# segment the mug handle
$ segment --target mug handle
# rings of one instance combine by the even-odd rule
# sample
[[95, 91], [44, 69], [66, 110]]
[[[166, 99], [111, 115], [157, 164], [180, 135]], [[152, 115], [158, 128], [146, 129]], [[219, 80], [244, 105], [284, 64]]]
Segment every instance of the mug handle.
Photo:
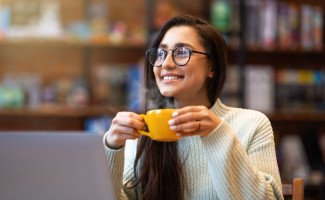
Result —
[[[146, 130], [142, 131], [137, 131], [142, 135], [150, 137], [150, 133], [151, 132], [145, 131], [148, 130], [147, 128]], [[140, 114], [140, 116], [142, 116], [144, 118], [146, 126], [147, 126], [147, 122], [146, 124], [147, 120], [147, 116], [144, 114]]]

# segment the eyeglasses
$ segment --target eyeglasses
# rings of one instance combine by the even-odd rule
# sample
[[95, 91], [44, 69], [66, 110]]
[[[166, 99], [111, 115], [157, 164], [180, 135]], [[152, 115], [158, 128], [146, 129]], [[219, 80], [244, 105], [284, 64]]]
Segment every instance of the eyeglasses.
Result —
[[153, 48], [149, 49], [146, 53], [147, 58], [152, 65], [156, 67], [158, 67], [162, 65], [166, 58], [169, 51], [172, 51], [172, 56], [174, 63], [178, 66], [185, 66], [189, 61], [192, 53], [196, 53], [206, 55], [208, 55], [208, 53], [201, 52], [189, 49], [189, 48], [183, 46], [181, 47], [177, 47], [174, 49], [165, 50], [161, 48]]

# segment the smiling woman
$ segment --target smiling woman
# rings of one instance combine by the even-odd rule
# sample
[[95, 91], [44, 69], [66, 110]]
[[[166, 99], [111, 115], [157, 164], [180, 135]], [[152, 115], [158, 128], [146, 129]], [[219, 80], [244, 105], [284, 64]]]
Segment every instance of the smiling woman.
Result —
[[[206, 81], [209, 78], [213, 77], [212, 65], [209, 61], [206, 51], [207, 51], [198, 38], [200, 38], [193, 27], [187, 26], [174, 26], [164, 36], [159, 46], [165, 53], [163, 59], [157, 59], [155, 64], [161, 64], [157, 66], [153, 64], [154, 68], [155, 79], [161, 94], [164, 96], [174, 97], [179, 107], [184, 107], [188, 105], [204, 105], [208, 107], [211, 106], [207, 99]], [[171, 77], [169, 76], [180, 77], [182, 78], [172, 79], [174, 81], [167, 80], [161, 77]], [[172, 54], [167, 54], [167, 50], [163, 49], [172, 49]], [[199, 96], [200, 98], [195, 98]]]
[[283, 199], [281, 192], [281, 183], [276, 159], [272, 128], [266, 116], [256, 111], [229, 107], [223, 104], [218, 98], [221, 92], [226, 76], [226, 45], [223, 38], [214, 27], [205, 21], [191, 16], [178, 16], [167, 22], [153, 42], [146, 54], [145, 67], [146, 81], [146, 110], [165, 108], [176, 108], [168, 122], [171, 130], [177, 134], [179, 140], [168, 142], [155, 141], [149, 137], [142, 136], [138, 133], [146, 128], [146, 123], [142, 115], [127, 111], [118, 113], [114, 118], [111, 125], [104, 138], [106, 153], [111, 166], [110, 171], [115, 180], [115, 192], [122, 199], [169, 199], [173, 200], [192, 199], [250, 199]]

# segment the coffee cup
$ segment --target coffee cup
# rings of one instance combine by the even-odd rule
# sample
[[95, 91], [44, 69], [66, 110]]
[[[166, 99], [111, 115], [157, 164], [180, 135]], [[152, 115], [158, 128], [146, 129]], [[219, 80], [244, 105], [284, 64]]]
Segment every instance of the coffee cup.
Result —
[[180, 137], [176, 135], [176, 133], [170, 129], [170, 124], [169, 126], [168, 122], [172, 117], [172, 113], [176, 111], [176, 109], [154, 109], [156, 110], [151, 110], [141, 115], [144, 119], [148, 130], [143, 131], [139, 131], [140, 134], [150, 137], [152, 140], [168, 142], [180, 140]]

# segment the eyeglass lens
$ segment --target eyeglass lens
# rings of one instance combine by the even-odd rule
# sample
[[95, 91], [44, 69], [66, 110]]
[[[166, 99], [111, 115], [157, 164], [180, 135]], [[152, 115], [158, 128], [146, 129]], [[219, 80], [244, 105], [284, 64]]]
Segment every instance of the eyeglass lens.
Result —
[[[188, 48], [184, 47], [179, 47], [172, 50], [172, 57], [175, 64], [179, 66], [183, 66], [186, 65], [189, 60], [191, 53], [191, 52]], [[154, 48], [149, 51], [149, 62], [154, 66], [161, 66], [167, 57], [168, 51], [161, 48]]]

